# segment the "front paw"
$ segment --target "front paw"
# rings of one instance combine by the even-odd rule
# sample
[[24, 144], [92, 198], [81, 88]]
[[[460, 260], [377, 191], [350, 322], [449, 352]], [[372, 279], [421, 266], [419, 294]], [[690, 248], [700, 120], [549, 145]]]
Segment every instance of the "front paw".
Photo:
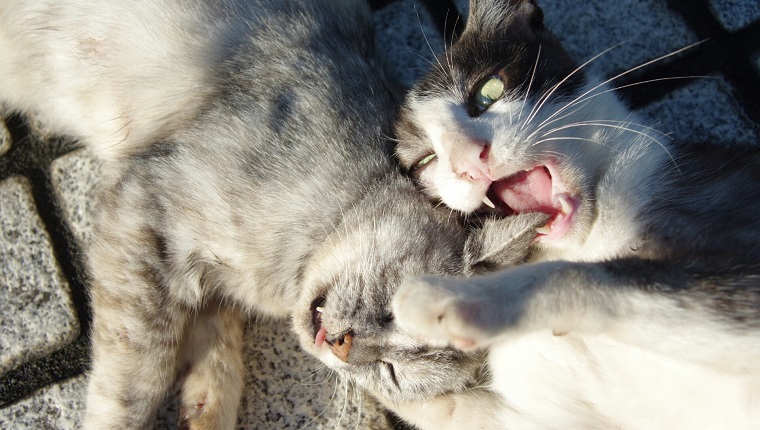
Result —
[[396, 322], [403, 331], [426, 344], [437, 347], [441, 347], [449, 345], [462, 350], [471, 350], [485, 347], [493, 341], [493, 335], [489, 333], [487, 320], [492, 313], [490, 308], [494, 305], [473, 294], [478, 289], [465, 279], [459, 280], [431, 277], [424, 277], [408, 281], [402, 285], [393, 299], [392, 308]]

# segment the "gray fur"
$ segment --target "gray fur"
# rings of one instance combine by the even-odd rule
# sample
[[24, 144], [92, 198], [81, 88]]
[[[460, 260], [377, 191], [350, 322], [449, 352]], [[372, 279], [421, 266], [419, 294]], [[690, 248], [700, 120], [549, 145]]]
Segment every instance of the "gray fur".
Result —
[[[246, 315], [292, 319], [294, 331], [306, 349], [339, 372], [374, 393], [405, 417], [424, 422], [417, 410], [429, 404], [446, 405], [458, 392], [481, 384], [483, 357], [445, 348], [428, 348], [399, 331], [390, 315], [390, 299], [403, 278], [421, 274], [468, 275], [479, 265], [522, 260], [530, 237], [519, 237], [508, 254], [491, 250], [486, 232], [468, 232], [448, 210], [433, 208], [394, 164], [388, 140], [394, 108], [389, 92], [372, 66], [371, 22], [365, 3], [358, 1], [230, 0], [121, 3], [108, 1], [5, 1], [0, 7], [0, 100], [10, 109], [44, 120], [53, 133], [76, 136], [108, 164], [101, 190], [88, 262], [93, 281], [93, 367], [90, 375], [85, 429], [146, 428], [172, 385], [178, 384], [182, 428], [233, 428], [242, 387], [241, 325]], [[332, 343], [347, 329], [355, 341], [345, 362], [336, 357], [327, 344], [315, 345], [315, 331], [324, 326]], [[322, 321], [315, 327], [313, 303], [322, 298]], [[465, 401], [490, 401], [493, 396], [476, 390]], [[435, 414], [430, 428], [443, 417]]]

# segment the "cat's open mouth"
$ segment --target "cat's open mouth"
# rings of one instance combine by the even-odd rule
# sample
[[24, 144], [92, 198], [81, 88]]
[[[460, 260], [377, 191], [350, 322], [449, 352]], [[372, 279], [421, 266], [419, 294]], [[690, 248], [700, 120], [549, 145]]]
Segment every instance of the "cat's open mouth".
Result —
[[325, 342], [327, 331], [322, 325], [322, 319], [323, 305], [325, 304], [326, 300], [324, 296], [318, 296], [312, 303], [310, 307], [313, 336], [315, 340], [314, 342], [317, 347], [319, 347]]
[[536, 229], [539, 234], [536, 240], [555, 240], [561, 238], [570, 230], [574, 216], [580, 204], [568, 191], [554, 166], [549, 164], [535, 167], [529, 170], [524, 170], [494, 182], [489, 189], [484, 202], [492, 206], [505, 216], [531, 212], [539, 212], [552, 216], [546, 226]]

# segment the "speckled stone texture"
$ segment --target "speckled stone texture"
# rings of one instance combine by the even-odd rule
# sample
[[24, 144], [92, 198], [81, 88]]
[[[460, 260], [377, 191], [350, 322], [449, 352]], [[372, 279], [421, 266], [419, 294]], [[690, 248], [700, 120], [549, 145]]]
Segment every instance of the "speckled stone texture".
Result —
[[731, 32], [735, 32], [744, 28], [753, 22], [760, 21], [760, 1], [756, 0], [708, 0], [708, 4], [712, 12], [724, 29]]
[[[589, 64], [588, 69], [601, 76], [611, 77], [651, 60], [671, 53], [699, 40], [687, 27], [683, 19], [669, 11], [666, 2], [659, 0], [645, 0], [612, 2], [607, 0], [591, 0], [582, 2], [575, 0], [538, 0], [544, 14], [545, 23], [561, 41], [570, 54], [580, 62], [584, 62], [608, 49], [613, 48], [601, 58]], [[467, 11], [468, 0], [458, 0], [457, 4], [463, 12]]]
[[79, 335], [79, 324], [69, 294], [69, 289], [55, 260], [51, 243], [44, 226], [37, 215], [29, 182], [22, 177], [13, 177], [0, 182], [0, 312], [3, 316], [0, 323], [0, 374], [4, 373], [23, 362], [52, 352], [62, 347]]
[[[287, 321], [251, 323], [246, 328], [245, 337], [246, 389], [238, 419], [239, 429], [337, 429], [387, 430], [392, 428], [384, 412], [373, 399], [340, 379], [315, 359], [302, 351], [289, 329]], [[85, 378], [81, 376], [39, 391], [29, 398], [0, 411], [0, 429], [78, 429], [84, 416], [86, 384]], [[156, 429], [176, 429], [176, 409], [170, 398], [159, 414]]]
[[80, 247], [85, 247], [90, 238], [92, 227], [92, 216], [95, 204], [97, 184], [100, 182], [101, 164], [87, 149], [80, 149], [55, 160], [52, 164], [50, 169], [51, 179], [56, 196], [69, 227]]
[[751, 144], [760, 142], [760, 132], [757, 125], [744, 115], [737, 102], [731, 94], [731, 87], [726, 82], [723, 76], [718, 75], [698, 80], [672, 92], [664, 98], [642, 109], [641, 113], [649, 120], [653, 127], [679, 140], [692, 141], [731, 143], [747, 143]]
[[426, 71], [434, 60], [435, 55], [443, 50], [444, 42], [439, 32], [432, 23], [428, 11], [418, 3], [410, 0], [400, 0], [377, 11], [374, 15], [374, 22], [376, 34], [376, 44], [385, 58], [387, 72], [394, 83], [402, 87], [408, 87]]

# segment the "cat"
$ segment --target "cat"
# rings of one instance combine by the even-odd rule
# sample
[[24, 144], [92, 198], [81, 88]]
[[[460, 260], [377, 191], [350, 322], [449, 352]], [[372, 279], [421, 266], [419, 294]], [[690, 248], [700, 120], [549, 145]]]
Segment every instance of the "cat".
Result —
[[482, 382], [483, 355], [423, 346], [398, 330], [390, 313], [390, 300], [402, 279], [419, 274], [464, 275], [524, 260], [535, 227], [547, 221], [545, 215], [529, 214], [500, 228], [485, 228], [502, 220], [485, 221], [483, 228], [470, 228], [447, 209], [433, 207], [395, 163], [390, 139], [396, 106], [374, 63], [370, 13], [364, 1], [204, 0], [117, 2], [102, 0], [0, 2], [0, 100], [6, 112], [18, 112], [43, 123], [47, 132], [77, 138], [104, 163], [91, 241], [87, 252], [93, 314], [92, 346], [84, 429], [148, 429], [166, 395], [176, 386], [181, 429], [233, 429], [242, 390], [241, 326], [246, 317], [287, 319], [306, 350], [413, 422], [426, 421], [427, 428], [443, 428], [438, 410], [453, 401], [485, 404], [496, 397], [476, 387]]
[[470, 0], [468, 21], [460, 37], [409, 92], [399, 115], [397, 157], [427, 196], [459, 212], [507, 218], [532, 212], [546, 214], [550, 221], [536, 229], [528, 263], [474, 278], [427, 276], [404, 282], [391, 304], [397, 324], [409, 334], [431, 346], [452, 345], [464, 351], [487, 350], [493, 389], [502, 397], [496, 428], [760, 428], [760, 193], [755, 185], [760, 179], [760, 157], [755, 146], [672, 143], [623, 104], [609, 83], [587, 73], [584, 65], [574, 62], [543, 23], [543, 13], [534, 0]]

